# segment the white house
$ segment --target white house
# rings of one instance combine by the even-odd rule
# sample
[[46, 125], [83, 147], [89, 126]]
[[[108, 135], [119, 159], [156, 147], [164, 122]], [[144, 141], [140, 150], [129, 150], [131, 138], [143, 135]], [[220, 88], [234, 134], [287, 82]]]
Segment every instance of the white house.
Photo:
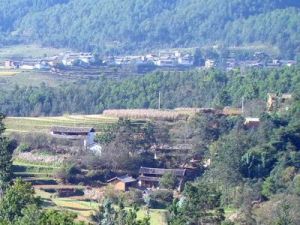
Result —
[[86, 148], [93, 145], [95, 142], [94, 143], [95, 135], [95, 130], [94, 128], [74, 127], [53, 127], [52, 126], [51, 131], [52, 136], [59, 138], [69, 139], [74, 140], [83, 140], [84, 146]]

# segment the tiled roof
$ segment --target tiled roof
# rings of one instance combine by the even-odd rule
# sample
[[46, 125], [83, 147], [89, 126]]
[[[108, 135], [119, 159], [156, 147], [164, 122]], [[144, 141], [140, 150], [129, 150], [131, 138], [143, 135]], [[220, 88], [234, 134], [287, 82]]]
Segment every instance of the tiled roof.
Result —
[[141, 167], [139, 172], [141, 173], [139, 174], [148, 174], [159, 175], [163, 175], [167, 173], [171, 173], [176, 176], [185, 176], [186, 170], [184, 169], [171, 169], [155, 168]]
[[118, 180], [124, 183], [131, 183], [136, 181], [137, 180], [132, 177], [127, 175], [123, 175], [125, 176], [115, 177], [107, 181], [107, 183], [109, 183], [113, 181]]
[[84, 133], [95, 132], [94, 128], [78, 127], [52, 127], [51, 130], [52, 132], [57, 133], [55, 132], [60, 133]]

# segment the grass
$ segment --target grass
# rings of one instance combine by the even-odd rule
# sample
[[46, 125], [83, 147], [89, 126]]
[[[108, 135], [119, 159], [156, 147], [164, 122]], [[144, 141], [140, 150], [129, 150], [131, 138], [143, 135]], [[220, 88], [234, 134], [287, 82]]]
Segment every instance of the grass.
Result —
[[[35, 71], [34, 70], [30, 71], [15, 70], [9, 71], [2, 71], [6, 73], [1, 74], [1, 70], [0, 71], [0, 88], [4, 90], [11, 90], [13, 89], [15, 85], [17, 85], [21, 87], [28, 86], [40, 86], [42, 83], [46, 83], [47, 85], [52, 87], [56, 87], [65, 83], [73, 83], [80, 82], [80, 78], [71, 78], [69, 77], [56, 75], [49, 72]], [[10, 72], [10, 75], [6, 75], [8, 74], [6, 72]]]
[[118, 119], [101, 115], [64, 115], [66, 116], [54, 117], [7, 117], [4, 122], [7, 128], [6, 132], [10, 133], [13, 132], [22, 133], [26, 132], [39, 133], [49, 133], [51, 127], [55, 126], [88, 127], [94, 127], [98, 131], [100, 131], [107, 127], [107, 125], [116, 123]]
[[47, 47], [43, 47], [39, 45], [15, 45], [11, 46], [0, 48], [0, 59], [15, 58], [25, 57], [28, 58], [34, 58], [47, 56], [51, 56], [58, 55], [59, 53], [67, 51], [67, 49], [60, 49]]

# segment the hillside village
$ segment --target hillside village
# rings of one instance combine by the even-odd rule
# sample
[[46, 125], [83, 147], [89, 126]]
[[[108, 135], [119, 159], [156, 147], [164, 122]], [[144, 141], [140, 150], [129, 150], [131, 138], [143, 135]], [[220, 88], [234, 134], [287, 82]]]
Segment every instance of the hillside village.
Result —
[[48, 71], [59, 74], [64, 74], [64, 71], [72, 70], [76, 71], [79, 68], [85, 68], [88, 75], [88, 69], [93, 70], [99, 68], [109, 71], [109, 68], [119, 67], [125, 71], [129, 68], [131, 72], [140, 73], [147, 73], [156, 69], [181, 71], [194, 68], [201, 69], [219, 68], [228, 71], [240, 68], [278, 68], [286, 66], [290, 67], [296, 64], [296, 60], [285, 60], [273, 58], [262, 52], [254, 52], [251, 58], [240, 59], [233, 53], [226, 58], [220, 60], [219, 56], [209, 57], [204, 57], [196, 53], [196, 55], [189, 50], [162, 50], [155, 53], [151, 53], [143, 55], [108, 56], [100, 57], [90, 52], [64, 52], [50, 57], [32, 58], [10, 58], [4, 61], [0, 67], [0, 68], [5, 69], [37, 70], [42, 71]]
[[[212, 158], [204, 158], [202, 154], [191, 154], [195, 146], [190, 138], [186, 138], [171, 142], [166, 142], [150, 143], [150, 147], [136, 145], [135, 149], [127, 149], [132, 154], [137, 154], [140, 156], [144, 154], [149, 154], [149, 160], [154, 160], [156, 163], [141, 165], [136, 172], [121, 169], [109, 173], [103, 179], [102, 174], [99, 179], [89, 178], [87, 173], [79, 170], [73, 174], [65, 174], [61, 172], [55, 175], [50, 181], [28, 177], [25, 180], [32, 182], [35, 189], [39, 192], [51, 190], [58, 192], [60, 197], [64, 198], [72, 196], [82, 199], [87, 199], [102, 198], [105, 194], [107, 188], [115, 190], [115, 194], [125, 192], [141, 191], [141, 195], [145, 199], [157, 190], [172, 190], [173, 196], [179, 196], [184, 188], [185, 182], [192, 180], [204, 171], [209, 168], [212, 162]], [[248, 132], [258, 129], [261, 123], [261, 118], [256, 118], [244, 116], [244, 108], [226, 107], [222, 110], [211, 108], [180, 108], [172, 110], [148, 110], [144, 109], [128, 110], [108, 110], [104, 111], [103, 115], [111, 118], [118, 118], [121, 123], [127, 124], [126, 129], [132, 130], [128, 135], [132, 138], [132, 141], [145, 140], [147, 131], [144, 128], [149, 120], [154, 119], [168, 125], [168, 127], [176, 126], [181, 123], [185, 123], [195, 116], [199, 115], [216, 116], [216, 118], [235, 118], [239, 117], [243, 118], [243, 125]], [[55, 152], [62, 151], [60, 149], [65, 149], [61, 157], [66, 161], [70, 160], [71, 155], [79, 151], [88, 152], [101, 156], [105, 150], [107, 138], [117, 133], [109, 133], [108, 129], [104, 133], [92, 127], [80, 126], [60, 126], [52, 126], [48, 131], [47, 137], [54, 140], [49, 143], [61, 143], [59, 148], [57, 144], [50, 144], [48, 148], [57, 148]], [[280, 95], [269, 92], [266, 104], [266, 109], [268, 113], [278, 112], [283, 113], [287, 112], [293, 101], [291, 94], [284, 94]], [[31, 152], [16, 154], [18, 160], [28, 163], [35, 158], [37, 153]], [[162, 185], [166, 178], [171, 184]], [[37, 158], [45, 162], [48, 157], [44, 155], [44, 159]], [[77, 147], [76, 151], [70, 149], [73, 145]], [[153, 167], [153, 165], [160, 165], [163, 167]], [[41, 137], [35, 136], [32, 141]], [[50, 163], [52, 156], [49, 156]], [[58, 181], [55, 177], [60, 177]], [[78, 189], [83, 190], [78, 193]], [[65, 144], [61, 141], [67, 141]], [[102, 135], [103, 138], [98, 139]], [[81, 186], [77, 186], [79, 182]]]
[[162, 0], [0, 0], [0, 225], [300, 225], [300, 0], [226, 0]]

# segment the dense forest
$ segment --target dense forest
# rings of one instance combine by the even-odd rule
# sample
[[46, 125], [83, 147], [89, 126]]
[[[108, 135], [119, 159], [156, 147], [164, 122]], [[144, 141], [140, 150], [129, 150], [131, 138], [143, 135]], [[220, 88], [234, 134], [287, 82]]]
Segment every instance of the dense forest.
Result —
[[247, 102], [251, 102], [253, 99], [266, 100], [268, 92], [282, 93], [295, 92], [299, 91], [300, 70], [298, 65], [294, 67], [270, 70], [268, 69], [255, 69], [247, 71], [240, 71], [222, 72], [217, 70], [201, 71], [196, 70], [185, 72], [157, 72], [141, 77], [130, 77], [123, 80], [116, 80], [103, 77], [93, 80], [82, 82], [75, 84], [66, 84], [56, 87], [51, 87], [45, 84], [38, 87], [22, 87], [16, 86], [11, 90], [0, 90], [0, 99], [1, 111], [10, 116], [61, 115], [65, 113], [83, 113], [88, 114], [101, 113], [104, 109], [147, 108], [158, 108], [158, 93], [161, 92], [161, 100], [162, 108], [169, 109], [180, 107], [208, 107], [241, 106], [242, 98]]
[[92, 0], [51, 0], [43, 1], [39, 0], [13, 1], [5, 0], [0, 2], [0, 37], [3, 43], [30, 42], [36, 42], [47, 45], [61, 47], [67, 47], [85, 50], [96, 51], [100, 53], [119, 53], [139, 51], [144, 51], [155, 48], [184, 47], [189, 47], [218, 44], [239, 46], [238, 45], [262, 43], [277, 46], [284, 57], [293, 57], [299, 53], [300, 35], [300, 3], [292, 0], [243, 1], [237, 0], [224, 1], [212, 0], [208, 1], [202, 0], [174, 0], [152, 1], [132, 0], [121, 1], [116, 0], [108, 1], [102, 0], [98, 1]]

